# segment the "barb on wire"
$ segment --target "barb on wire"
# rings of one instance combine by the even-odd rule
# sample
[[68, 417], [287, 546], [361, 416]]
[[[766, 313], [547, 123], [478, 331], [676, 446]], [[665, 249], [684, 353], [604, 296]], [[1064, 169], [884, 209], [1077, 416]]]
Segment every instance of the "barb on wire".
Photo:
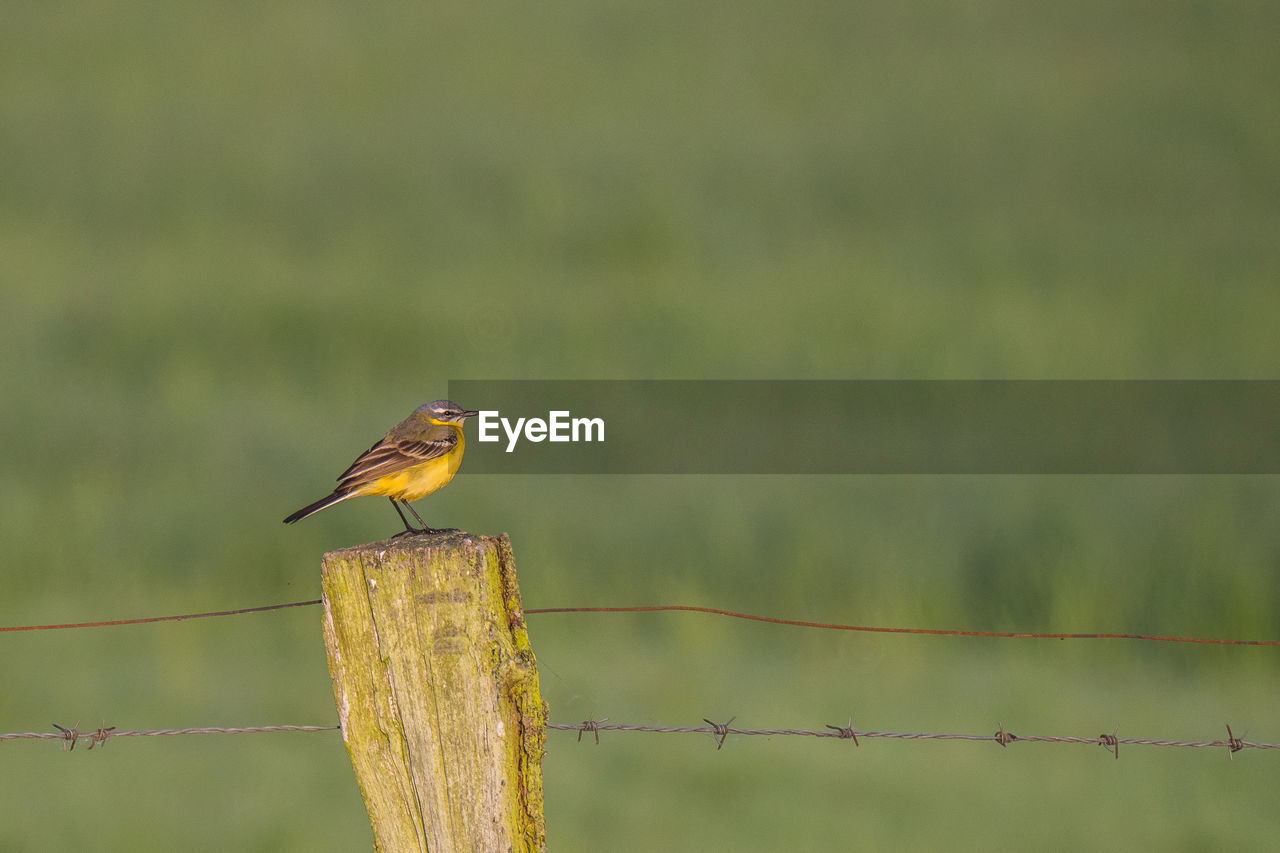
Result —
[[599, 725], [609, 719], [607, 717], [597, 721], [593, 719], [584, 720], [579, 729], [577, 741], [581, 742], [583, 732], [591, 732], [594, 736], [595, 745], [599, 746]]
[[736, 718], [736, 716], [728, 718], [730, 719], [722, 724], [715, 723], [709, 719], [703, 718], [706, 723], [712, 727], [712, 730], [717, 739], [717, 750], [721, 749], [729, 732], [729, 726]]
[[855, 730], [851, 720], [848, 726], [827, 725], [825, 730], [791, 729], [748, 729], [731, 727], [734, 717], [722, 725], [704, 717], [702, 726], [665, 726], [613, 723], [591, 719], [576, 724], [548, 723], [547, 729], [578, 732], [578, 741], [584, 732], [593, 733], [598, 745], [600, 731], [613, 731], [688, 734], [710, 734], [716, 742], [718, 751], [729, 735], [779, 737], [792, 736], [853, 740], [855, 745], [860, 745], [859, 739], [874, 738], [904, 740], [940, 741], [948, 740], [990, 742], [1006, 747], [1016, 743], [1055, 743], [1101, 745], [1117, 758], [1120, 744], [1132, 745], [1192, 748], [1227, 748], [1229, 757], [1245, 749], [1280, 750], [1280, 743], [1252, 742], [1235, 737], [1228, 724], [1228, 740], [1188, 741], [1148, 738], [1121, 738], [1115, 733], [1089, 737], [1038, 735], [1015, 735], [1000, 724], [998, 730], [990, 735], [972, 734]]
[[851, 716], [847, 726], [841, 727], [830, 724], [826, 724], [826, 728], [830, 729], [835, 732], [837, 736], [843, 739], [853, 739], [855, 746], [860, 746], [856, 732], [853, 727]]
[[1228, 749], [1228, 757], [1233, 758], [1234, 754], [1240, 751], [1246, 746], [1245, 742], [1235, 737], [1232, 732], [1231, 727], [1228, 723], [1226, 726], [1228, 737], [1227, 743]]

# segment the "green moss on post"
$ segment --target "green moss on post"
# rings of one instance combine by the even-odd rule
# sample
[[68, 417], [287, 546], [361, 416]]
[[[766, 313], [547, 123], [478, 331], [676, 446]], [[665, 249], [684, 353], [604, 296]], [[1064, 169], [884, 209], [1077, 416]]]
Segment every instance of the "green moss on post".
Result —
[[509, 538], [455, 534], [412, 536], [327, 553], [323, 560], [324, 635], [341, 729], [372, 822], [376, 850], [392, 853], [407, 851], [540, 851], [545, 849], [541, 767], [547, 710], [540, 697], [535, 661], [527, 634]]

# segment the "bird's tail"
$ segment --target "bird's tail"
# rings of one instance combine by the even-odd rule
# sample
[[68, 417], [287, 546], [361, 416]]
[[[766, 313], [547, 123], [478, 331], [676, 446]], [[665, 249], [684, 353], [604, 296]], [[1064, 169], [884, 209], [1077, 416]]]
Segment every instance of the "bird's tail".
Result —
[[335, 492], [293, 513], [284, 519], [283, 523], [289, 524], [296, 522], [352, 496], [350, 492], [340, 492]]

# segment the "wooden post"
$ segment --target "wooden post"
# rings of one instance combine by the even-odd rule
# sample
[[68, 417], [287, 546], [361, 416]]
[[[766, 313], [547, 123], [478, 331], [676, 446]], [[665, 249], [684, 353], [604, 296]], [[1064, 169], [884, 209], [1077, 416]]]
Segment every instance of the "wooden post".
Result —
[[323, 559], [324, 635], [342, 734], [369, 812], [377, 851], [545, 851], [541, 766], [547, 709], [541, 700], [534, 656], [528, 640], [510, 540], [505, 534], [497, 538], [451, 533], [404, 537], [327, 553]]

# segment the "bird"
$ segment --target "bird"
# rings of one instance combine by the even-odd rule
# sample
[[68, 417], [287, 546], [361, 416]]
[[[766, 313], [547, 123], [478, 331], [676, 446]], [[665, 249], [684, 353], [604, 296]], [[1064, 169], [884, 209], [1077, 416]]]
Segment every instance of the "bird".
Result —
[[[387, 496], [407, 529], [399, 535], [446, 532], [428, 526], [409, 503], [438, 490], [450, 482], [458, 470], [465, 448], [464, 421], [480, 412], [462, 408], [450, 400], [441, 399], [422, 405], [355, 460], [338, 478], [338, 485], [331, 494], [294, 512], [282, 521], [287, 524], [294, 523], [326, 508], [352, 497], [369, 496]], [[416, 529], [408, 521], [400, 505], [408, 509], [422, 527]]]

